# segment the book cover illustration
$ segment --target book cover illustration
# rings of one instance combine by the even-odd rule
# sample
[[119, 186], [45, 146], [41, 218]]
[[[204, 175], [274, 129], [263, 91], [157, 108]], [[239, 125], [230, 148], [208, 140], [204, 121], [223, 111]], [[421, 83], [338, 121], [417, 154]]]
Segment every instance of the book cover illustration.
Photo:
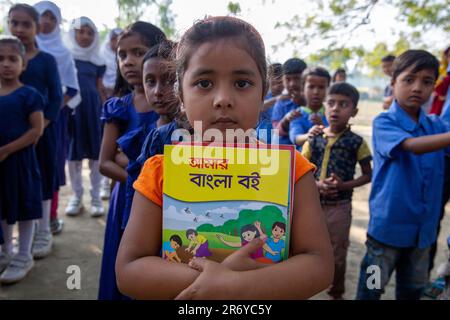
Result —
[[184, 145], [165, 146], [164, 166], [163, 207], [163, 224], [162, 255], [164, 259], [177, 263], [188, 263], [193, 257], [209, 259], [220, 262], [232, 253], [256, 238], [265, 240], [264, 246], [250, 256], [257, 261], [270, 264], [279, 262], [288, 258], [290, 224], [292, 205], [294, 147], [280, 147], [269, 149], [247, 146], [218, 146]]

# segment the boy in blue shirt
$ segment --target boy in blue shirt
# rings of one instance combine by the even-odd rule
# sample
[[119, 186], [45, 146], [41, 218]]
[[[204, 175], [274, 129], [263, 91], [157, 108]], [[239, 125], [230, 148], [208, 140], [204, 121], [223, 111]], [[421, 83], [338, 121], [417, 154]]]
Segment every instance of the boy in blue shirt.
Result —
[[445, 154], [450, 154], [450, 133], [440, 118], [427, 116], [420, 108], [428, 100], [434, 89], [434, 85], [438, 76], [439, 62], [432, 54], [422, 50], [408, 50], [394, 61], [392, 84], [395, 99], [388, 111], [381, 114], [374, 120], [373, 129], [374, 166], [371, 194], [369, 202], [370, 210], [370, 219], [368, 228], [367, 251], [362, 261], [357, 294], [356, 298], [362, 300], [379, 300], [394, 270], [396, 271], [396, 298], [400, 300], [419, 300], [427, 283], [430, 247], [436, 239], [441, 205]]
[[284, 87], [287, 92], [287, 95], [283, 95], [279, 97], [273, 108], [272, 119], [272, 124], [273, 128], [278, 130], [278, 132], [272, 139], [274, 144], [278, 141], [279, 144], [292, 144], [289, 138], [289, 122], [281, 123], [284, 117], [290, 112], [296, 109], [303, 104], [304, 99], [302, 96], [302, 74], [307, 67], [306, 63], [302, 60], [295, 58], [293, 58], [286, 61], [283, 66], [283, 81]]
[[321, 133], [324, 127], [329, 126], [325, 114], [325, 110], [323, 106], [323, 102], [326, 96], [326, 93], [331, 81], [331, 77], [327, 70], [319, 67], [309, 68], [303, 72], [302, 78], [304, 85], [304, 95], [306, 99], [307, 106], [298, 109], [285, 116], [281, 123], [282, 126], [290, 127], [289, 132], [290, 141], [300, 150], [305, 142], [311, 137]]
[[[358, 110], [359, 93], [357, 89], [348, 83], [341, 82], [333, 84], [329, 89], [326, 101], [326, 116], [330, 126], [324, 129], [322, 134], [309, 138], [303, 147], [302, 154], [318, 168], [315, 173], [322, 206], [325, 216], [333, 248], [335, 260], [335, 271], [333, 283], [328, 293], [333, 299], [340, 300], [345, 292], [345, 279], [347, 251], [349, 244], [349, 238], [352, 216], [352, 197], [354, 189], [370, 182], [372, 173], [371, 162], [372, 157], [368, 145], [364, 139], [352, 131], [348, 121], [357, 114]], [[355, 179], [355, 169], [359, 162], [362, 174]]]

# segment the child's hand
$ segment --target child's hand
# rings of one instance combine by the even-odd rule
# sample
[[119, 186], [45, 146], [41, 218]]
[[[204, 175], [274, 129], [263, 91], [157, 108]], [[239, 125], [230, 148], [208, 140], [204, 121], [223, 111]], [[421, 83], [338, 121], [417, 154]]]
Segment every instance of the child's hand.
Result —
[[9, 153], [5, 147], [0, 147], [0, 162], [4, 161], [5, 160], [9, 157], [10, 154]]
[[258, 262], [254, 260], [250, 257], [251, 254], [262, 247], [266, 243], [260, 239], [254, 239], [249, 243], [226, 258], [222, 263], [224, 265], [230, 269], [234, 271], [246, 271], [258, 269], [262, 268], [268, 266]]
[[323, 181], [320, 181], [316, 182], [320, 195], [330, 198], [334, 197], [337, 195], [337, 191], [334, 184], [332, 182], [330, 178], [327, 179]]
[[115, 158], [115, 162], [121, 167], [125, 169], [128, 166], [129, 160], [125, 154], [121, 151], [120, 151], [116, 154]]
[[330, 178], [332, 183], [338, 191], [340, 191], [344, 190], [344, 183], [342, 179], [338, 176], [336, 174], [332, 173]]
[[291, 97], [290, 95], [286, 95], [282, 94], [281, 96], [280, 94], [277, 98], [277, 102], [280, 101], [285, 101], [290, 99]]
[[314, 125], [308, 132], [308, 138], [312, 138], [319, 135], [323, 134], [323, 131], [325, 127], [322, 125]]
[[234, 272], [224, 265], [207, 259], [192, 259], [188, 266], [200, 272], [201, 272], [198, 278], [187, 288], [180, 293], [174, 300], [227, 300], [233, 297], [236, 293], [232, 286], [238, 283], [237, 272]]
[[254, 224], [256, 228], [260, 229], [261, 227], [261, 222], [257, 221], [254, 223]]
[[297, 118], [299, 118], [301, 115], [300, 111], [299, 111], [296, 109], [291, 111], [283, 118], [287, 121], [290, 122]]
[[320, 115], [316, 113], [312, 113], [314, 114], [311, 114], [309, 120], [310, 118], [310, 121], [314, 123], [316, 125], [323, 125], [323, 123], [322, 119]]

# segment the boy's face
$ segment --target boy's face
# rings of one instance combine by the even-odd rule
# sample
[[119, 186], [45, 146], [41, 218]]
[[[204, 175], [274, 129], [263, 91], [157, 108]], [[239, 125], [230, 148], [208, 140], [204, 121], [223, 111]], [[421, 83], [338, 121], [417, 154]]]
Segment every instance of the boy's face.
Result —
[[283, 77], [283, 82], [284, 86], [288, 92], [291, 97], [297, 97], [301, 95], [301, 76], [300, 72], [295, 74], [285, 74]]
[[385, 62], [382, 62], [382, 67], [383, 73], [389, 77], [392, 77], [393, 73], [393, 61], [389, 61]]
[[275, 239], [280, 239], [284, 236], [285, 232], [285, 230], [277, 226], [272, 230], [272, 234]]
[[352, 100], [348, 97], [340, 94], [329, 94], [327, 97], [325, 105], [326, 105], [325, 110], [326, 117], [330, 125], [339, 128], [346, 128], [350, 119], [356, 115], [358, 110], [353, 104]]
[[328, 78], [312, 75], [311, 75], [306, 78], [304, 89], [304, 93], [309, 109], [310, 107], [313, 111], [317, 111], [321, 108], [326, 95], [326, 91], [328, 87]]
[[271, 78], [270, 81], [270, 89], [273, 97], [280, 95], [283, 92], [284, 88], [283, 81], [282, 77], [277, 77], [275, 78]]
[[171, 243], [171, 247], [175, 250], [179, 249], [180, 247], [180, 245], [176, 242], [173, 240], [169, 243]]
[[434, 71], [431, 69], [424, 69], [414, 73], [412, 72], [415, 66], [412, 66], [399, 74], [397, 78], [392, 80], [392, 84], [395, 98], [401, 107], [411, 109], [418, 109], [427, 102], [434, 89], [435, 82], [436, 80]]

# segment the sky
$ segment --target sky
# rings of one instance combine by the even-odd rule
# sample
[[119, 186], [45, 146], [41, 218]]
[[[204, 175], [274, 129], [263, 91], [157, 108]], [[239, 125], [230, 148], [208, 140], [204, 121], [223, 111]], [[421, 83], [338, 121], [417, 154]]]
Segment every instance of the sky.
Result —
[[[289, 21], [295, 15], [312, 9], [311, 1], [303, 0], [266, 0], [263, 6], [263, 0], [241, 0], [240, 3], [242, 11], [240, 17], [253, 24], [261, 34], [265, 42], [269, 61], [274, 62], [283, 62], [292, 56], [293, 48], [288, 46], [275, 52], [271, 47], [281, 43], [286, 35], [286, 31], [274, 28], [277, 22]], [[115, 0], [80, 0], [76, 1], [70, 0], [53, 0], [62, 10], [63, 18], [69, 21], [82, 15], [88, 16], [95, 22], [99, 29], [111, 28], [115, 26], [114, 18], [118, 16], [118, 8]], [[175, 24], [179, 36], [197, 20], [207, 15], [224, 15], [228, 13], [227, 8], [228, 0], [174, 0], [171, 8], [175, 15]], [[383, 41], [392, 45], [396, 38], [392, 36], [393, 30], [399, 28], [395, 20], [395, 12], [384, 6], [379, 6], [373, 11], [371, 27], [375, 29], [375, 33], [371, 33], [366, 30], [362, 29], [350, 40], [351, 45], [357, 45], [362, 44], [367, 49], [371, 49], [376, 42]], [[429, 38], [429, 49], [440, 49], [443, 34], [438, 32], [432, 32]], [[317, 41], [303, 50], [305, 57], [325, 44], [318, 38]], [[157, 23], [157, 15], [148, 11], [142, 19], [153, 23]], [[13, 0], [13, 2], [22, 2], [32, 4], [36, 3], [36, 0]]]

